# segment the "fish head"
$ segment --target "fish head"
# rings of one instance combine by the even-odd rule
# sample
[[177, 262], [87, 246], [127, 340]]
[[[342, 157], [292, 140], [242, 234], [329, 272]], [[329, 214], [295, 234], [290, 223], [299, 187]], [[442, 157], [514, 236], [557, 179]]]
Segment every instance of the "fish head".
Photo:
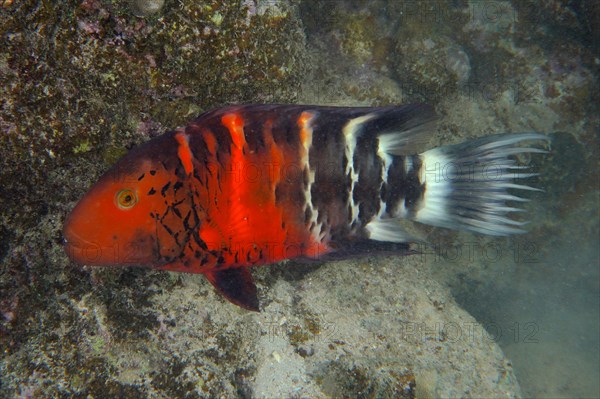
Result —
[[[161, 249], [161, 235], [165, 235], [165, 228], [160, 225], [160, 220], [167, 217], [169, 205], [174, 200], [167, 197], [165, 186], [172, 186], [173, 174], [168, 172], [168, 163], [162, 159], [168, 159], [168, 148], [153, 140], [150, 145], [143, 145], [133, 150], [118, 162], [96, 182], [77, 204], [65, 220], [63, 231], [66, 252], [70, 259], [80, 264], [102, 266], [160, 266], [164, 261], [164, 248]], [[163, 245], [170, 245], [171, 236], [167, 235], [170, 240], [163, 240]], [[176, 256], [179, 248], [171, 248], [171, 252]]]

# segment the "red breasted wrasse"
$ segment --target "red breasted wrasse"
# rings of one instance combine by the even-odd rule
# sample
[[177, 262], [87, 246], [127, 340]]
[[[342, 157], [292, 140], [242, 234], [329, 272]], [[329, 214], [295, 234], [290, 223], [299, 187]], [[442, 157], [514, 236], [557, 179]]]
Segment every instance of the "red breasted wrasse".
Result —
[[510, 156], [523, 153], [546, 152], [539, 148], [519, 146], [522, 142], [547, 140], [546, 136], [535, 133], [497, 135], [418, 152], [433, 131], [434, 111], [426, 105], [410, 105], [375, 108], [353, 108], [285, 105], [249, 105], [225, 107], [205, 113], [185, 127], [167, 133], [133, 149], [100, 178], [67, 217], [64, 227], [66, 251], [72, 260], [85, 265], [137, 265], [172, 271], [203, 273], [219, 292], [232, 302], [247, 309], [258, 310], [257, 292], [248, 267], [295, 258], [323, 259], [329, 256], [347, 256], [368, 250], [408, 249], [408, 244], [417, 240], [403, 227], [407, 221], [492, 235], [508, 235], [522, 232], [523, 222], [513, 220], [509, 215], [521, 210], [506, 204], [525, 200], [507, 190], [536, 190], [528, 186], [514, 183], [514, 177], [531, 177]]

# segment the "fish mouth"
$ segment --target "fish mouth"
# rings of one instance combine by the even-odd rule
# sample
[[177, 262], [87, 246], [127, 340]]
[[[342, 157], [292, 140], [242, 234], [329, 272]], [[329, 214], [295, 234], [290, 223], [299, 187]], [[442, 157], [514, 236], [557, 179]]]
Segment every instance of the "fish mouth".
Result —
[[66, 223], [63, 232], [63, 243], [66, 253], [70, 260], [79, 264], [86, 264], [90, 265], [99, 264], [102, 258], [103, 249], [99, 244], [83, 239], [72, 229], [68, 223]]
[[156, 260], [155, 251], [147, 251], [146, 240], [138, 240], [138, 242], [125, 242], [113, 241], [108, 244], [84, 239], [75, 231], [69, 223], [65, 223], [62, 236], [64, 248], [67, 255], [70, 260], [80, 265], [99, 266], [141, 266], [154, 264]]

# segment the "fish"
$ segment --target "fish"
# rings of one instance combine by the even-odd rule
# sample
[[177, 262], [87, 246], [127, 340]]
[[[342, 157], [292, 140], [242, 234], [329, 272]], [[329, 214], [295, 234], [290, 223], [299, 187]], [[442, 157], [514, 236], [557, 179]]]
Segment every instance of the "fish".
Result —
[[219, 293], [234, 304], [251, 311], [260, 311], [257, 290], [249, 267], [292, 259], [309, 261], [345, 258], [373, 253], [411, 254], [411, 246], [422, 240], [411, 226], [425, 225], [500, 237], [523, 233], [526, 222], [513, 217], [522, 210], [517, 204], [528, 200], [513, 193], [540, 190], [517, 181], [535, 175], [517, 161], [518, 156], [545, 152], [546, 135], [537, 132], [493, 135], [428, 149], [438, 116], [430, 105], [414, 104], [377, 107], [344, 107], [272, 104], [268, 105], [232, 105], [208, 111], [186, 125], [133, 148], [97, 181], [64, 219], [63, 234], [66, 253], [74, 263], [93, 266], [139, 266], [162, 270], [203, 274]]

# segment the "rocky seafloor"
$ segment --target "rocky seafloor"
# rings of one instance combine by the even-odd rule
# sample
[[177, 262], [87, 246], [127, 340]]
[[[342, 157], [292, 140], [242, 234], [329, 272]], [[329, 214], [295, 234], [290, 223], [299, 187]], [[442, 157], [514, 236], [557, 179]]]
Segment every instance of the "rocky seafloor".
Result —
[[[598, 368], [598, 89], [600, 8], [593, 2], [527, 1], [420, 2], [388, 1], [108, 1], [12, 1], [0, 1], [0, 397], [354, 398], [475, 397], [598, 397]], [[273, 102], [342, 105], [377, 105], [424, 102], [434, 105], [441, 118], [431, 146], [499, 132], [541, 131], [554, 137], [550, 154], [526, 160], [543, 173], [534, 184], [544, 187], [527, 207], [531, 222], [529, 234], [509, 239], [494, 239], [436, 229], [425, 229], [430, 246], [420, 257], [369, 257], [311, 265], [288, 262], [255, 270], [263, 312], [248, 313], [222, 300], [202, 276], [134, 269], [81, 268], [69, 262], [62, 247], [61, 227], [67, 213], [101, 173], [130, 148], [221, 104]]]

